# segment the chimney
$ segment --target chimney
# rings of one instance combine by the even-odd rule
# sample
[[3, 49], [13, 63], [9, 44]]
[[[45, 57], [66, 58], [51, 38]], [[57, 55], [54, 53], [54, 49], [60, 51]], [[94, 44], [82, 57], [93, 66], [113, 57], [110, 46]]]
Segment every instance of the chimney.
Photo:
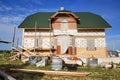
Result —
[[64, 10], [64, 7], [60, 7], [60, 10]]

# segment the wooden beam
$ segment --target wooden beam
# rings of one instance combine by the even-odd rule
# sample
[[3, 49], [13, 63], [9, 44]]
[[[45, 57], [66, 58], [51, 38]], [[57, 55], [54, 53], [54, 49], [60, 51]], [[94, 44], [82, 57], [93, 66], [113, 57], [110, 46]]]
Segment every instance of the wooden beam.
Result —
[[49, 75], [54, 75], [67, 76], [71, 76], [84, 77], [89, 75], [91, 73], [87, 72], [76, 72], [62, 71], [55, 71], [41, 70], [37, 70], [23, 69], [9, 69], [13, 71], [23, 72], [36, 73], [43, 73]]

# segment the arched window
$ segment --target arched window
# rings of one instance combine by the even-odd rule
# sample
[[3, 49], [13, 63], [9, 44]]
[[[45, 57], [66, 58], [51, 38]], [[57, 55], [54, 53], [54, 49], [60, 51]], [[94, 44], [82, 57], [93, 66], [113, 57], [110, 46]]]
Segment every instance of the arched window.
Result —
[[61, 30], [63, 31], [67, 31], [68, 29], [68, 20], [64, 19], [62, 20], [61, 21]]

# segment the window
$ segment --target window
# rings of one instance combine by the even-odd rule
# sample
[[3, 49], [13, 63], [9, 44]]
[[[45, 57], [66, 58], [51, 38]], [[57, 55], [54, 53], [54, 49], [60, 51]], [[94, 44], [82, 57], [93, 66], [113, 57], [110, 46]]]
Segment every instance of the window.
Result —
[[89, 38], [88, 40], [87, 38], [87, 48], [90, 52], [91, 51], [95, 50], [95, 40], [93, 38]]
[[67, 31], [68, 29], [68, 20], [64, 19], [61, 21], [61, 31]]
[[40, 38], [35, 38], [35, 40], [34, 47], [37, 48], [41, 48], [42, 43], [42, 39]]

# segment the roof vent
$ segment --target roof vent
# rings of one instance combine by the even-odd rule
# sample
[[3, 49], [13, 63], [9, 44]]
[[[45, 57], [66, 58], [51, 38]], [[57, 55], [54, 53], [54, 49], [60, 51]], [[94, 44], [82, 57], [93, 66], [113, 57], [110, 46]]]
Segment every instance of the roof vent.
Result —
[[60, 10], [64, 10], [64, 7], [60, 7]]

